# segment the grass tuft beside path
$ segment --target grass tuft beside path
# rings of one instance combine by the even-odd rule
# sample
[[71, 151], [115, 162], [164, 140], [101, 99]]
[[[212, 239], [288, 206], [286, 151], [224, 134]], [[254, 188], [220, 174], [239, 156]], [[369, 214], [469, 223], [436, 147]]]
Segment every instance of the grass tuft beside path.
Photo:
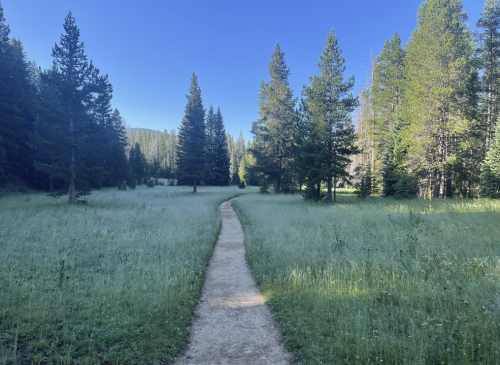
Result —
[[221, 219], [218, 209], [219, 203], [244, 192], [236, 188], [201, 188], [195, 196], [188, 187], [156, 187], [152, 189], [141, 186], [134, 191], [103, 190], [95, 192], [89, 197], [87, 205], [68, 206], [65, 200], [55, 200], [40, 194], [19, 195], [0, 198], [0, 364], [170, 364], [187, 341], [191, 315], [200, 293], [205, 271], [219, 232]]
[[333, 206], [317, 205], [303, 202], [300, 196], [267, 196], [253, 195], [240, 198], [233, 204], [243, 224], [249, 264], [279, 324], [287, 346], [303, 364], [500, 364], [500, 202], [487, 200], [396, 201], [391, 199], [373, 198], [361, 200], [349, 195], [341, 195], [338, 204]]

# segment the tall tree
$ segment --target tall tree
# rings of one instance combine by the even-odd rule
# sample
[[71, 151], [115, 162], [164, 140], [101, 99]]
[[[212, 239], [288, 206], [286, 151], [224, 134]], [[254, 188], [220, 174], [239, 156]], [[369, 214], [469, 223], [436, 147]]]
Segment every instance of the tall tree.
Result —
[[206, 181], [208, 185], [227, 186], [230, 180], [230, 160], [227, 139], [222, 115], [219, 106], [216, 114], [214, 111], [212, 106], [210, 106], [206, 119], [207, 131], [207, 174]]
[[304, 87], [303, 93], [307, 96], [308, 107], [315, 132], [322, 147], [318, 156], [319, 160], [315, 167], [318, 171], [322, 180], [327, 182], [327, 194], [326, 201], [330, 203], [336, 201], [336, 185], [341, 178], [348, 178], [349, 174], [347, 170], [351, 155], [357, 152], [355, 145], [355, 131], [351, 119], [351, 114], [359, 104], [358, 98], [353, 96], [351, 92], [354, 85], [354, 76], [344, 81], [345, 62], [333, 28], [327, 37], [324, 50], [318, 63], [320, 74], [310, 78], [310, 87]]
[[2, 7], [0, 3], [0, 184], [6, 181], [8, 176], [18, 176], [26, 179], [30, 177], [32, 162], [32, 149], [29, 143], [29, 136], [32, 132], [34, 120], [33, 106], [35, 94], [30, 80], [29, 67], [21, 41], [15, 39], [9, 40], [10, 29], [5, 20]]
[[206, 162], [205, 149], [206, 137], [205, 114], [201, 92], [196, 75], [193, 73], [189, 90], [189, 95], [187, 95], [187, 102], [179, 133], [179, 145], [177, 155], [177, 172], [180, 180], [189, 181], [193, 183], [193, 193], [197, 193], [197, 183], [205, 177], [205, 166]]
[[500, 123], [497, 124], [493, 142], [491, 144], [482, 167], [481, 178], [481, 185], [482, 195], [489, 198], [500, 199]]
[[[55, 45], [52, 50], [53, 62], [54, 67], [60, 75], [59, 86], [63, 101], [65, 117], [67, 121], [69, 144], [69, 169], [68, 173], [69, 201], [70, 204], [75, 203], [77, 196], [76, 184], [77, 174], [77, 166], [78, 162], [76, 157], [78, 146], [81, 145], [81, 138], [85, 134], [84, 129], [84, 125], [87, 120], [87, 116], [84, 103], [90, 101], [93, 91], [92, 77], [96, 74], [93, 66], [87, 62], [87, 58], [84, 52], [84, 43], [79, 41], [80, 35], [80, 31], [76, 24], [74, 17], [70, 11], [65, 19], [64, 26], [65, 33], [61, 35], [60, 43]], [[89, 188], [86, 186], [81, 186], [82, 191]]]
[[475, 121], [474, 117], [477, 73], [475, 69], [472, 56], [474, 49], [471, 34], [466, 25], [467, 15], [462, 10], [462, 0], [428, 0], [419, 7], [417, 28], [412, 35], [406, 51], [405, 68], [405, 102], [402, 111], [403, 122], [399, 150], [407, 149], [407, 157], [404, 163], [408, 173], [415, 174], [420, 177], [421, 190], [427, 195], [437, 197], [451, 197], [458, 186], [459, 171], [464, 167], [464, 161], [470, 157], [471, 151], [467, 143], [474, 138]]
[[391, 40], [387, 40], [380, 54], [375, 60], [373, 70], [373, 81], [371, 89], [371, 105], [374, 117], [373, 123], [369, 132], [371, 137], [372, 149], [372, 155], [370, 161], [372, 177], [376, 180], [374, 188], [377, 188], [382, 179], [382, 171], [384, 168], [384, 158], [386, 153], [386, 146], [389, 134], [397, 120], [400, 118], [400, 110], [403, 100], [404, 62], [405, 53], [401, 45], [401, 39], [396, 32]]
[[259, 109], [260, 119], [253, 123], [252, 130], [256, 140], [256, 147], [251, 151], [257, 160], [257, 164], [265, 175], [270, 176], [273, 180], [275, 194], [279, 191], [280, 183], [284, 170], [290, 159], [291, 155], [292, 129], [294, 123], [295, 117], [294, 109], [296, 100], [294, 99], [292, 90], [289, 86], [288, 79], [291, 72], [285, 63], [284, 52], [282, 52], [278, 43], [271, 57], [271, 60], [268, 66], [271, 79], [269, 82], [262, 81], [260, 88], [259, 101]]
[[482, 72], [481, 85], [481, 118], [484, 135], [483, 139], [484, 145], [483, 153], [486, 153], [493, 139], [494, 129], [500, 113], [500, 0], [486, 0], [484, 4], [484, 10], [481, 18], [477, 21], [477, 27], [483, 30], [479, 35], [479, 45], [477, 49], [479, 68]]
[[206, 119], [206, 181], [206, 185], [215, 185], [216, 164], [215, 139], [215, 114], [212, 104], [207, 112]]
[[215, 115], [213, 147], [214, 155], [214, 185], [227, 186], [230, 180], [230, 161], [223, 117], [219, 106]]

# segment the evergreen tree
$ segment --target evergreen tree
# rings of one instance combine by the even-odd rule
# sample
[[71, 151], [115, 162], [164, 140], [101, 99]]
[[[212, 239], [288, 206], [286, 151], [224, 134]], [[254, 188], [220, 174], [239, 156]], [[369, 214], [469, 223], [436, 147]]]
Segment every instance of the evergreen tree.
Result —
[[320, 136], [320, 131], [313, 119], [309, 109], [307, 99], [301, 99], [297, 113], [298, 117], [294, 126], [293, 142], [292, 149], [294, 158], [293, 161], [293, 169], [297, 175], [299, 180], [306, 186], [303, 196], [305, 200], [318, 201], [324, 197], [321, 192], [322, 172], [323, 164], [321, 152], [323, 148]]
[[127, 179], [128, 171], [128, 165], [125, 150], [127, 142], [123, 120], [118, 109], [114, 109], [107, 124], [106, 133], [107, 131], [106, 160], [106, 166], [108, 182], [108, 186], [116, 186], [122, 183]]
[[28, 179], [32, 171], [32, 163], [33, 151], [29, 143], [29, 136], [33, 131], [35, 117], [33, 107], [35, 94], [30, 79], [29, 66], [25, 56], [23, 47], [20, 41], [15, 39], [9, 40], [10, 29], [5, 20], [2, 6], [0, 3], [0, 184], [4, 183], [8, 176], [16, 176]]
[[5, 20], [3, 7], [0, 1], [0, 52], [3, 56], [7, 52], [9, 47], [8, 42], [9, 44], [10, 27], [6, 24], [6, 20]]
[[373, 173], [372, 176], [375, 182], [373, 187], [377, 189], [380, 181], [382, 180], [382, 171], [384, 168], [384, 157], [386, 153], [386, 146], [388, 137], [395, 123], [400, 117], [400, 107], [403, 101], [404, 61], [405, 53], [401, 45], [401, 39], [396, 32], [391, 40], [387, 40], [380, 54], [375, 60], [373, 71], [373, 81], [371, 89], [370, 101], [374, 116], [372, 125], [369, 131], [372, 148], [372, 155], [369, 162]]
[[216, 173], [216, 163], [215, 140], [215, 114], [212, 104], [208, 111], [206, 118], [206, 179], [206, 185], [216, 185], [215, 181], [216, 181], [215, 175]]
[[310, 86], [304, 88], [304, 93], [307, 97], [308, 107], [311, 116], [312, 128], [317, 136], [317, 139], [321, 145], [316, 163], [313, 167], [319, 173], [319, 178], [327, 183], [327, 194], [326, 201], [330, 203], [336, 201], [336, 184], [343, 178], [350, 177], [347, 169], [350, 162], [350, 156], [356, 153], [357, 149], [354, 144], [355, 140], [355, 133], [351, 118], [351, 114], [359, 104], [358, 98], [353, 96], [350, 92], [354, 86], [354, 76], [344, 81], [345, 62], [335, 34], [332, 28], [325, 43], [325, 47], [318, 64], [320, 75], [314, 76], [310, 79]]
[[496, 199], [500, 199], [500, 122], [497, 124], [493, 142], [491, 144], [484, 162], [483, 165], [481, 175], [481, 188], [482, 196]]
[[479, 68], [482, 72], [481, 85], [481, 111], [482, 129], [484, 132], [484, 154], [488, 149], [493, 139], [495, 124], [498, 119], [500, 110], [500, 85], [499, 81], [500, 77], [500, 0], [486, 0], [484, 4], [484, 10], [481, 17], [477, 23], [477, 27], [483, 30], [479, 35], [479, 47], [477, 48]]
[[143, 154], [140, 146], [137, 141], [135, 145], [130, 151], [129, 158], [130, 180], [132, 180], [138, 185], [142, 185], [143, 180], [146, 175], [146, 167], [145, 158]]
[[288, 163], [291, 157], [292, 128], [295, 117], [294, 110], [295, 100], [293, 97], [293, 92], [288, 83], [288, 78], [291, 72], [285, 64], [284, 53], [277, 44], [269, 65], [269, 74], [272, 79], [268, 82], [262, 81], [260, 88], [259, 101], [259, 109], [260, 119], [253, 123], [252, 130], [256, 141], [256, 145], [252, 152], [257, 160], [257, 164], [262, 172], [272, 178], [274, 182], [274, 192], [277, 193], [280, 187], [280, 183], [284, 170]]
[[383, 187], [382, 194], [387, 197], [395, 195], [395, 187], [400, 178], [404, 174], [403, 160], [405, 153], [398, 148], [402, 145], [400, 144], [401, 121], [396, 121], [392, 127], [387, 139], [385, 147], [385, 151], [382, 174], [383, 182]]
[[361, 179], [360, 184], [357, 190], [356, 189], [356, 193], [359, 198], [363, 198], [372, 195], [372, 182], [371, 167], [369, 162], [365, 168], [365, 171]]
[[[69, 187], [69, 204], [75, 203], [78, 195], [87, 192], [90, 188], [88, 179], [89, 167], [84, 165], [82, 159], [84, 155], [82, 147], [84, 139], [87, 135], [87, 129], [90, 119], [86, 109], [86, 103], [90, 102], [96, 89], [95, 84], [98, 72], [92, 65], [87, 62], [87, 58], [84, 52], [84, 43], [79, 41], [80, 33], [73, 15], [69, 12], [63, 25], [65, 33], [61, 35], [60, 43], [55, 45], [52, 50], [53, 64], [59, 76], [57, 85], [62, 99], [61, 101], [67, 125], [68, 136], [67, 145], [69, 152], [69, 165], [66, 179]], [[59, 171], [62, 166], [55, 166]]]
[[201, 95], [201, 90], [198, 84], [198, 80], [195, 74], [193, 73], [185, 110], [181, 126], [179, 130], [179, 145], [177, 155], [177, 173], [181, 181], [190, 181], [193, 185], [193, 193], [196, 193], [198, 182], [205, 178], [206, 164], [205, 148], [206, 138], [205, 112]]
[[217, 112], [214, 116], [213, 151], [214, 163], [213, 161], [214, 169], [214, 185], [223, 186], [228, 186], [230, 179], [230, 161], [223, 117], [219, 106]]
[[462, 0], [428, 0], [419, 7], [418, 24], [408, 44], [405, 61], [405, 74], [406, 78], [404, 86], [405, 102], [402, 111], [401, 139], [399, 149], [408, 151], [404, 163], [407, 174], [418, 176], [423, 195], [438, 197], [451, 197], [460, 184], [457, 180], [461, 169], [465, 168], [464, 161], [470, 158], [471, 150], [467, 147], [470, 140], [474, 138], [475, 120], [475, 88], [477, 76], [472, 56], [474, 50], [471, 35], [465, 23], [467, 16], [462, 10]]

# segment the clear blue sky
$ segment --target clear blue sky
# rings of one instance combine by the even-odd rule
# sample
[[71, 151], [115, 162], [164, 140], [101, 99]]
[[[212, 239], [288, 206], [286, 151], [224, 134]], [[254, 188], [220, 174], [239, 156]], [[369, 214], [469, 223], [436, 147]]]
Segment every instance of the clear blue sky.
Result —
[[[246, 138], [250, 138], [251, 123], [258, 118], [257, 98], [260, 82], [268, 78], [267, 65], [277, 42], [285, 53], [286, 62], [291, 70], [290, 83], [297, 97], [310, 76], [317, 72], [317, 62], [330, 29], [334, 28], [346, 60], [347, 76], [355, 75], [358, 89], [364, 84], [369, 66], [370, 50], [376, 57], [385, 41], [397, 31], [405, 44], [416, 26], [417, 9], [423, 0], [368, 0], [284, 1], [262, 0], [244, 1], [194, 0], [190, 1], [158, 0], [0, 0], [3, 6], [6, 20], [11, 28], [11, 37], [21, 38], [28, 57], [46, 69], [52, 64], [51, 49], [59, 40], [65, 16], [71, 9], [81, 32], [81, 39], [85, 44], [86, 54], [103, 73], [108, 73], [114, 88], [113, 106], [117, 108], [130, 126], [162, 130], [176, 128], [180, 125], [192, 72], [198, 76], [205, 106], [220, 106], [228, 132], [237, 136], [242, 129]], [[469, 24], [473, 30], [483, 6], [484, 0], [464, 0], [464, 9], [469, 15]]]

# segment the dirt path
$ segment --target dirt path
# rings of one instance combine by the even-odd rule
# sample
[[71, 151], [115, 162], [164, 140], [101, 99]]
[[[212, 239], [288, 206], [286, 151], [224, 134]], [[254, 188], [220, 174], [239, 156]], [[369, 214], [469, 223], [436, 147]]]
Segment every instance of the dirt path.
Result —
[[195, 310], [191, 330], [189, 350], [177, 359], [176, 365], [229, 364], [233, 365], [289, 364], [291, 358], [282, 345], [279, 331], [269, 310], [250, 272], [245, 259], [244, 237], [241, 225], [231, 205], [231, 201], [223, 203], [220, 207], [222, 218], [222, 229], [208, 268], [200, 302]]

